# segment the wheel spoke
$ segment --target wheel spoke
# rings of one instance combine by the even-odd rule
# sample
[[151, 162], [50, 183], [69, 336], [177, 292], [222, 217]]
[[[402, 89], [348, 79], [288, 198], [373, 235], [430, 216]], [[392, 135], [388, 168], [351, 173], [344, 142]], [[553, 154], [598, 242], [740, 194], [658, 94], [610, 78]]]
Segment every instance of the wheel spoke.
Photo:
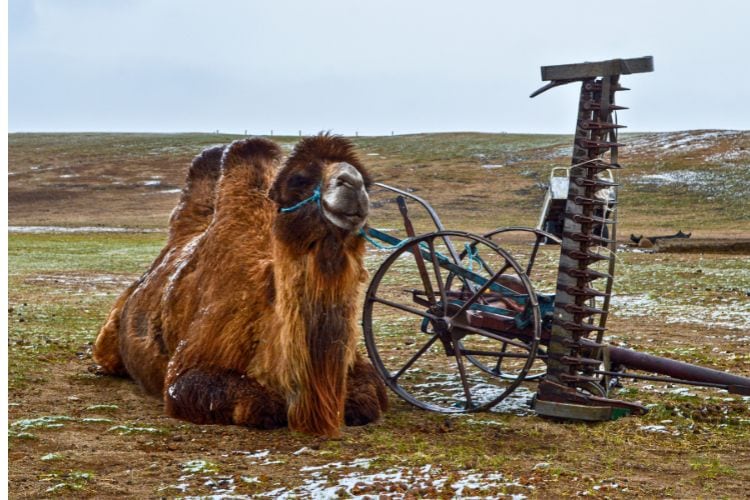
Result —
[[[464, 355], [479, 356], [496, 357], [499, 359], [509, 358], [512, 359], [524, 359], [528, 358], [529, 354], [519, 353], [506, 353], [495, 351], [491, 351], [472, 349], [468, 349], [462, 348], [461, 351]], [[541, 358], [538, 355], [537, 358]]]
[[489, 332], [485, 330], [462, 324], [457, 326], [457, 328], [474, 333], [478, 334], [484, 337], [499, 341], [522, 349], [529, 350], [530, 346], [526, 344], [521, 341], [514, 340], [494, 333]]
[[454, 340], [453, 343], [454, 345], [455, 357], [460, 376], [463, 389], [466, 399], [466, 409], [471, 409], [474, 405], [473, 403], [469, 385], [467, 380], [465, 367], [463, 362], [460, 344], [458, 340]]
[[419, 310], [415, 308], [394, 302], [389, 300], [374, 296], [371, 296], [370, 300], [407, 312], [425, 318], [432, 320], [437, 320], [437, 317], [427, 312]]
[[[495, 368], [495, 372], [499, 374], [502, 373], [501, 366], [502, 362], [502, 358], [498, 358], [497, 363]], [[507, 351], [508, 343], [504, 342], [503, 341], [501, 350], [503, 354]]]
[[491, 277], [493, 278], [488, 280], [477, 290], [473, 294], [471, 298], [464, 302], [457, 312], [450, 318], [454, 320], [465, 312], [470, 306], [474, 304], [477, 300], [495, 281], [504, 271], [505, 267], [500, 271]]
[[438, 334], [434, 334], [412, 357], [406, 363], [396, 374], [391, 376], [390, 380], [395, 382], [402, 374], [412, 366], [414, 362], [426, 352], [434, 343], [438, 338]]

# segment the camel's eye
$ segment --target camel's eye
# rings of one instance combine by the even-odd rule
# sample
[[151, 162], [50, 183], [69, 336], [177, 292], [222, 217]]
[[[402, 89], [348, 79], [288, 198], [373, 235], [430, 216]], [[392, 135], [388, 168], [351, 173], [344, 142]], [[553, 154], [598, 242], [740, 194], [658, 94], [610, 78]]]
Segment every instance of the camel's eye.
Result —
[[294, 189], [298, 189], [307, 187], [314, 183], [314, 180], [306, 176], [297, 174], [298, 175], [293, 175], [290, 179], [288, 184], [289, 188]]

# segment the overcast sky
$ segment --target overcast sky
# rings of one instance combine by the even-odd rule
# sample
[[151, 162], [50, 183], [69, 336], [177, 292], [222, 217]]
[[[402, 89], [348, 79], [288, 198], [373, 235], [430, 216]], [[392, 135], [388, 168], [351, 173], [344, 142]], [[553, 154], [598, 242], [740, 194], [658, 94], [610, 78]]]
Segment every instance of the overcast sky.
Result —
[[542, 84], [539, 67], [545, 65], [654, 55], [655, 73], [624, 76], [622, 82], [634, 90], [617, 95], [619, 103], [632, 107], [618, 116], [633, 132], [711, 128], [750, 129], [750, 2], [741, 0], [580, 2], [550, 1], [330, 0], [326, 1], [174, 0], [9, 0], [9, 131], [208, 131], [291, 134], [329, 130], [345, 134], [380, 134], [445, 131], [573, 133], [578, 87], [570, 85], [529, 100], [528, 95]]

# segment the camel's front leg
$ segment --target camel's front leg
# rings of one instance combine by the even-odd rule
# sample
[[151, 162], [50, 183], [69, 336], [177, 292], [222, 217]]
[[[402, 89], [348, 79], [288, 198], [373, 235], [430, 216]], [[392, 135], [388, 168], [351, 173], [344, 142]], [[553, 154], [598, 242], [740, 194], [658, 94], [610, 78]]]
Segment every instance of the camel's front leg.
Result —
[[369, 361], [364, 358], [357, 352], [354, 365], [350, 369], [347, 381], [347, 398], [345, 404], [345, 423], [350, 426], [363, 425], [377, 420], [383, 411], [387, 410], [388, 402], [386, 387]]
[[285, 401], [277, 394], [273, 393], [243, 374], [229, 370], [210, 370], [193, 368], [185, 371], [171, 379], [168, 374], [164, 395], [166, 412], [169, 416], [199, 424], [233, 424], [265, 429], [286, 426], [286, 412]]

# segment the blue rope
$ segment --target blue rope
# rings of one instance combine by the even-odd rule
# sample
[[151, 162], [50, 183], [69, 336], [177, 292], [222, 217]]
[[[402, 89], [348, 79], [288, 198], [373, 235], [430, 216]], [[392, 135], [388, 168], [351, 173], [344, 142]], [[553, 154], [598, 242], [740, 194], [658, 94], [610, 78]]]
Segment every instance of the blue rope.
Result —
[[469, 260], [467, 269], [471, 272], [473, 272], [474, 266], [474, 262], [479, 262], [478, 257], [478, 251], [475, 245], [471, 245], [467, 243], [465, 245], [465, 249], [467, 253]]
[[408, 239], [402, 240], [401, 242], [395, 245], [384, 245], [380, 243], [376, 240], [368, 236], [364, 228], [360, 228], [359, 232], [358, 234], [364, 238], [368, 242], [377, 248], [381, 250], [395, 250], [400, 248], [410, 241]]
[[320, 208], [321, 202], [321, 183], [315, 189], [312, 195], [309, 197], [290, 207], [280, 209], [280, 213], [287, 213], [295, 211], [307, 204], [312, 202], [316, 202]]

